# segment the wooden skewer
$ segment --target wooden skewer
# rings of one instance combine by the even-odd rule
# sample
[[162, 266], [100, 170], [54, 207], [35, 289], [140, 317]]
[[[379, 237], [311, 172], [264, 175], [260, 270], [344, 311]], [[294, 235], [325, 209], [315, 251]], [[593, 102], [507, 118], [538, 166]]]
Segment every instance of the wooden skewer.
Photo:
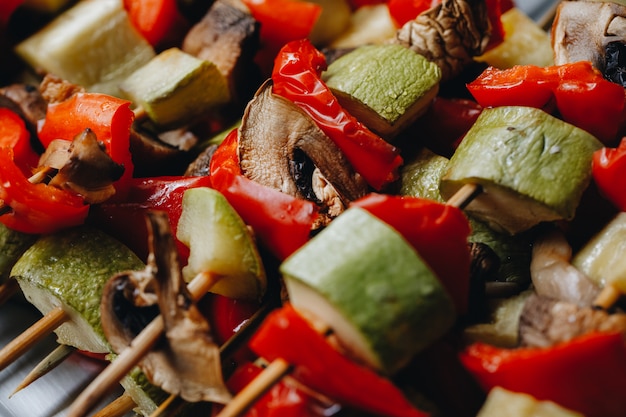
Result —
[[601, 309], [608, 310], [618, 301], [622, 294], [614, 285], [608, 284], [603, 289], [593, 302], [593, 306]]
[[[235, 417], [243, 415], [248, 409], [277, 383], [291, 372], [293, 366], [282, 358], [278, 358], [270, 363], [264, 370], [245, 387], [221, 410], [217, 417]], [[475, 198], [483, 191], [481, 186], [477, 184], [465, 184], [448, 200], [446, 204], [463, 209]], [[317, 329], [320, 334], [327, 334], [331, 330], [327, 327]]]
[[259, 399], [277, 383], [291, 372], [293, 366], [283, 359], [279, 358], [270, 363], [267, 367], [234, 397], [222, 410], [217, 417], [233, 417], [242, 415]]
[[42, 360], [20, 383], [9, 397], [9, 398], [28, 386], [54, 369], [59, 365], [73, 353], [77, 350], [77, 348], [69, 345], [61, 344]]
[[69, 315], [60, 306], [51, 311], [14, 339], [0, 351], [0, 372], [39, 341], [51, 333], [62, 324], [69, 319]]
[[[48, 176], [53, 174], [57, 172], [57, 169], [53, 167], [45, 167], [34, 174], [28, 178], [28, 181], [33, 184], [37, 184], [43, 182]], [[4, 203], [1, 199], [0, 201], [0, 216], [11, 212], [12, 208]]]
[[[164, 330], [163, 316], [159, 315], [140, 332], [126, 349], [122, 351], [112, 363], [104, 369], [76, 399], [73, 403], [68, 413], [67, 417], [84, 417], [104, 395], [108, 393], [124, 376], [130, 372], [133, 368], [149, 351], [158, 340]], [[209, 273], [200, 273], [189, 283], [188, 287], [192, 296], [196, 301], [209, 291], [209, 289], [219, 281], [220, 277]]]
[[122, 417], [132, 411], [136, 406], [135, 402], [128, 394], [124, 393], [112, 402], [91, 417]]
[[[239, 349], [240, 345], [244, 341], [249, 339], [267, 315], [274, 307], [274, 303], [270, 301], [264, 304], [261, 308], [257, 310], [251, 318], [237, 331], [236, 336], [233, 336], [220, 346], [220, 355], [222, 356], [222, 360], [227, 359]], [[172, 414], [166, 414], [166, 413], [176, 398], [180, 399], [181, 398], [175, 395], [170, 395], [149, 417], [164, 417]], [[171, 411], [176, 412], [177, 408]]]

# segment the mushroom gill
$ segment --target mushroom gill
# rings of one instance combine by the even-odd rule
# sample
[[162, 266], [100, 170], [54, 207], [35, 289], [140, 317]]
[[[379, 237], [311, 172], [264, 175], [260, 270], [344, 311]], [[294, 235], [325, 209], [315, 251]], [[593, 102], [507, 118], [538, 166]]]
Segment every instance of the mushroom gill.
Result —
[[150, 251], [146, 269], [142, 271], [128, 271], [112, 277], [104, 288], [101, 309], [102, 324], [105, 335], [113, 348], [118, 353], [128, 347], [136, 335], [159, 313], [163, 319], [165, 334], [150, 352], [140, 361], [139, 366], [152, 384], [158, 386], [166, 392], [177, 395], [189, 402], [203, 401], [221, 403], [227, 402], [232, 398], [223, 381], [219, 348], [212, 337], [210, 325], [194, 303], [183, 279], [176, 248], [167, 216], [164, 212], [148, 212], [147, 219]]
[[367, 185], [361, 176], [355, 172], [342, 153], [330, 138], [326, 136], [313, 120], [296, 105], [288, 100], [272, 93], [272, 84], [268, 81], [262, 86], [246, 108], [239, 131], [239, 157], [242, 173], [247, 177], [261, 184], [299, 198], [303, 198], [317, 203], [320, 207], [320, 213], [328, 221], [338, 215], [350, 202], [363, 196], [368, 192]]
[[461, 73], [466, 66], [473, 62], [473, 57], [481, 55], [485, 50], [491, 36], [491, 25], [488, 17], [486, 4], [484, 0], [443, 0], [441, 3], [422, 13], [415, 19], [406, 23], [397, 31], [395, 42], [405, 46], [438, 65], [442, 71], [442, 81], [450, 80]]
[[[573, 62], [588, 61], [608, 78], [615, 82], [624, 85], [623, 76], [624, 68], [621, 62], [626, 51], [626, 5], [609, 2], [581, 1], [564, 1], [558, 6], [551, 33], [555, 64], [560, 65]], [[615, 58], [615, 54], [622, 55], [621, 60]], [[617, 65], [621, 65], [621, 68], [613, 68]]]

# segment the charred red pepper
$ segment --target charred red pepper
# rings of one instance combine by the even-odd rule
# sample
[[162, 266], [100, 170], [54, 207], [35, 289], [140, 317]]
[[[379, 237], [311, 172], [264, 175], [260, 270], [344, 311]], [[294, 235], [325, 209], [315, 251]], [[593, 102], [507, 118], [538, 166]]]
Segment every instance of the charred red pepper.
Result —
[[90, 128], [96, 135], [98, 140], [103, 142], [110, 156], [115, 162], [124, 166], [124, 173], [121, 179], [114, 184], [118, 193], [133, 174], [133, 166], [130, 148], [130, 134], [131, 126], [134, 120], [134, 114], [130, 107], [129, 101], [103, 94], [93, 93], [79, 93], [59, 103], [49, 105], [44, 123], [39, 130], [39, 139], [46, 148], [52, 140], [59, 139], [71, 140], [85, 129]]
[[[450, 295], [459, 314], [467, 313], [469, 298], [470, 254], [468, 246], [468, 239], [471, 230], [467, 219], [461, 210], [455, 207], [426, 199], [413, 197], [407, 197], [379, 194], [371, 194], [352, 203], [352, 205], [364, 208], [401, 233], [430, 267], [442, 283]], [[454, 258], [454, 262], [449, 261]]]
[[0, 200], [10, 208], [9, 212], [0, 216], [0, 221], [8, 227], [21, 232], [38, 234], [55, 232], [64, 228], [82, 224], [87, 216], [90, 207], [84, 203], [82, 197], [65, 190], [58, 189], [43, 183], [37, 184], [30, 183], [25, 175], [13, 160], [13, 151], [9, 148], [0, 148]]
[[29, 175], [38, 164], [39, 157], [30, 145], [30, 133], [26, 127], [24, 120], [17, 114], [9, 109], [5, 108], [0, 108], [0, 147], [5, 148], [9, 148], [13, 150], [13, 157], [16, 164], [21, 168], [25, 175]]
[[554, 109], [558, 110], [558, 115], [565, 121], [586, 130], [608, 145], [615, 142], [624, 124], [626, 92], [622, 86], [606, 80], [600, 72], [592, 66], [590, 62], [581, 61], [574, 63], [548, 67], [520, 66], [502, 70], [491, 67], [486, 70], [476, 79], [467, 86], [469, 91], [483, 107], [513, 105], [520, 105], [541, 108], [550, 113], [554, 113]]
[[626, 138], [623, 138], [617, 148], [605, 147], [596, 151], [593, 156], [593, 165], [592, 172], [594, 180], [597, 185], [600, 192], [603, 195], [621, 211], [626, 211]]
[[[115, 196], [107, 202], [93, 206], [90, 213], [89, 221], [107, 231], [124, 243], [142, 259], [146, 260], [148, 252], [148, 234], [145, 221], [146, 210], [162, 210], [168, 213], [172, 233], [176, 237], [177, 226], [182, 210], [182, 198], [185, 191], [191, 188], [211, 186], [211, 182], [208, 176], [188, 177], [169, 176], [165, 177], [138, 178], [129, 180], [127, 187], [128, 191], [125, 196]], [[176, 240], [176, 244], [182, 262], [185, 263], [189, 255], [189, 249], [183, 243]]]
[[245, 177], [241, 172], [237, 153], [238, 139], [237, 131], [233, 130], [226, 138], [218, 148], [211, 159], [210, 172], [213, 187], [223, 194], [247, 224], [253, 228], [261, 243], [280, 259], [284, 259], [309, 240], [312, 227], [318, 213], [317, 206], [309, 201], [297, 198], [257, 183]]
[[464, 365], [476, 378], [486, 391], [498, 385], [515, 392], [527, 393], [540, 400], [550, 400], [572, 410], [578, 411], [588, 417], [616, 417], [626, 415], [626, 398], [623, 394], [623, 388], [626, 383], [626, 346], [622, 335], [614, 333], [592, 333], [549, 348], [533, 348], [503, 349], [480, 343], [473, 344], [461, 353], [460, 359]]
[[343, 109], [330, 90], [320, 78], [321, 72], [326, 69], [326, 61], [324, 55], [307, 40], [292, 41], [284, 46], [276, 58], [272, 76], [274, 93], [290, 100], [302, 108], [337, 145], [357, 172], [373, 187], [378, 190], [396, 179], [398, 175], [397, 170], [403, 161], [398, 149], [373, 133]]
[[428, 414], [414, 408], [399, 389], [391, 382], [367, 368], [356, 364], [336, 350], [290, 305], [285, 306], [271, 313], [250, 341], [250, 348], [258, 355], [270, 361], [280, 358], [295, 366], [291, 376], [306, 386], [339, 403], [389, 417], [424, 417]]

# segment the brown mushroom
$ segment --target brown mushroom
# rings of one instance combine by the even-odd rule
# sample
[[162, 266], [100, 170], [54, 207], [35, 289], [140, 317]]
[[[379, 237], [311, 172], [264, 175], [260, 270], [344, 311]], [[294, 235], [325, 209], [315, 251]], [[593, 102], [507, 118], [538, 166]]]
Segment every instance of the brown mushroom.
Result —
[[581, 307], [569, 302], [555, 300], [547, 297], [543, 297], [533, 294], [525, 302], [520, 318], [519, 328], [521, 345], [532, 347], [548, 347], [561, 342], [565, 342], [577, 337], [594, 331], [607, 332], [620, 332], [626, 336], [626, 314], [619, 313], [611, 314], [601, 310], [595, 310], [590, 307]]
[[462, 72], [467, 66], [473, 62], [473, 57], [481, 55], [485, 50], [491, 36], [491, 27], [487, 13], [487, 8], [484, 0], [443, 0], [440, 4], [422, 13], [415, 19], [404, 24], [397, 32], [395, 42], [405, 46], [439, 65], [442, 71], [442, 81], [450, 80]]
[[349, 202], [365, 195], [369, 191], [362, 177], [354, 171], [334, 142], [324, 134], [314, 121], [296, 105], [287, 99], [272, 93], [272, 85], [269, 80], [262, 86], [246, 108], [239, 131], [239, 158], [243, 175], [257, 182], [290, 195], [316, 202], [320, 207], [320, 213], [327, 216], [328, 220], [340, 214]]
[[94, 132], [90, 129], [86, 129], [70, 142], [61, 139], [52, 141], [40, 159], [39, 168], [48, 167], [58, 169], [58, 173], [50, 180], [49, 185], [68, 190], [81, 195], [87, 203], [98, 203], [106, 200], [116, 193], [112, 183], [120, 178], [124, 171], [124, 167], [114, 162], [106, 152], [104, 144], [98, 141]]
[[557, 10], [552, 27], [552, 48], [554, 52], [554, 64], [559, 65], [581, 61], [589, 61], [599, 70], [604, 73], [606, 70], [607, 48], [616, 43], [623, 45], [626, 41], [626, 6], [610, 2], [582, 1], [562, 1]]
[[228, 81], [231, 96], [245, 103], [254, 91], [255, 87], [261, 82], [260, 71], [254, 63], [254, 58], [259, 46], [259, 24], [252, 16], [248, 10], [240, 1], [232, 0], [219, 0], [215, 1], [203, 19], [191, 28], [184, 40], [182, 46], [183, 51], [202, 59], [213, 62]]
[[163, 337], [157, 344], [140, 362], [139, 366], [150, 382], [171, 394], [177, 395], [189, 402], [203, 401], [225, 403], [232, 398], [223, 381], [219, 348], [213, 338], [210, 325], [194, 303], [183, 279], [177, 251], [166, 212], [150, 212], [147, 216], [150, 251], [146, 269], [142, 271], [131, 271], [119, 274], [111, 278], [104, 288], [101, 309], [102, 325], [106, 338], [117, 353], [128, 347], [135, 336], [160, 312], [163, 319], [165, 332]]

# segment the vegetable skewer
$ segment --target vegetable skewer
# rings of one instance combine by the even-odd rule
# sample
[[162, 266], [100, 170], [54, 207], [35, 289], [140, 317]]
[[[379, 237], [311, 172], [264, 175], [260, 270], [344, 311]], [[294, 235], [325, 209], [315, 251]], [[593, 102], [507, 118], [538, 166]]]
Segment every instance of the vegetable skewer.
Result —
[[[131, 345], [119, 355], [113, 363], [103, 370], [85, 390], [77, 397], [69, 411], [68, 416], [77, 417], [86, 415], [105, 394], [109, 392], [111, 388], [129, 372], [152, 347], [161, 335], [164, 329], [163, 317], [159, 315], [151, 322], [145, 328], [133, 341]], [[189, 283], [188, 287], [194, 299], [198, 299], [205, 294], [221, 279], [209, 273], [201, 273]]]
[[[242, 415], [275, 384], [290, 373], [293, 369], [293, 365], [281, 358], [272, 361], [263, 371], [223, 408], [218, 415], [220, 417], [234, 417]], [[447, 204], [454, 207], [461, 208], [465, 207], [478, 195], [482, 192], [482, 186], [474, 184], [464, 184], [449, 200]], [[321, 334], [327, 337], [332, 333], [332, 329], [328, 326], [322, 325], [315, 329]]]

